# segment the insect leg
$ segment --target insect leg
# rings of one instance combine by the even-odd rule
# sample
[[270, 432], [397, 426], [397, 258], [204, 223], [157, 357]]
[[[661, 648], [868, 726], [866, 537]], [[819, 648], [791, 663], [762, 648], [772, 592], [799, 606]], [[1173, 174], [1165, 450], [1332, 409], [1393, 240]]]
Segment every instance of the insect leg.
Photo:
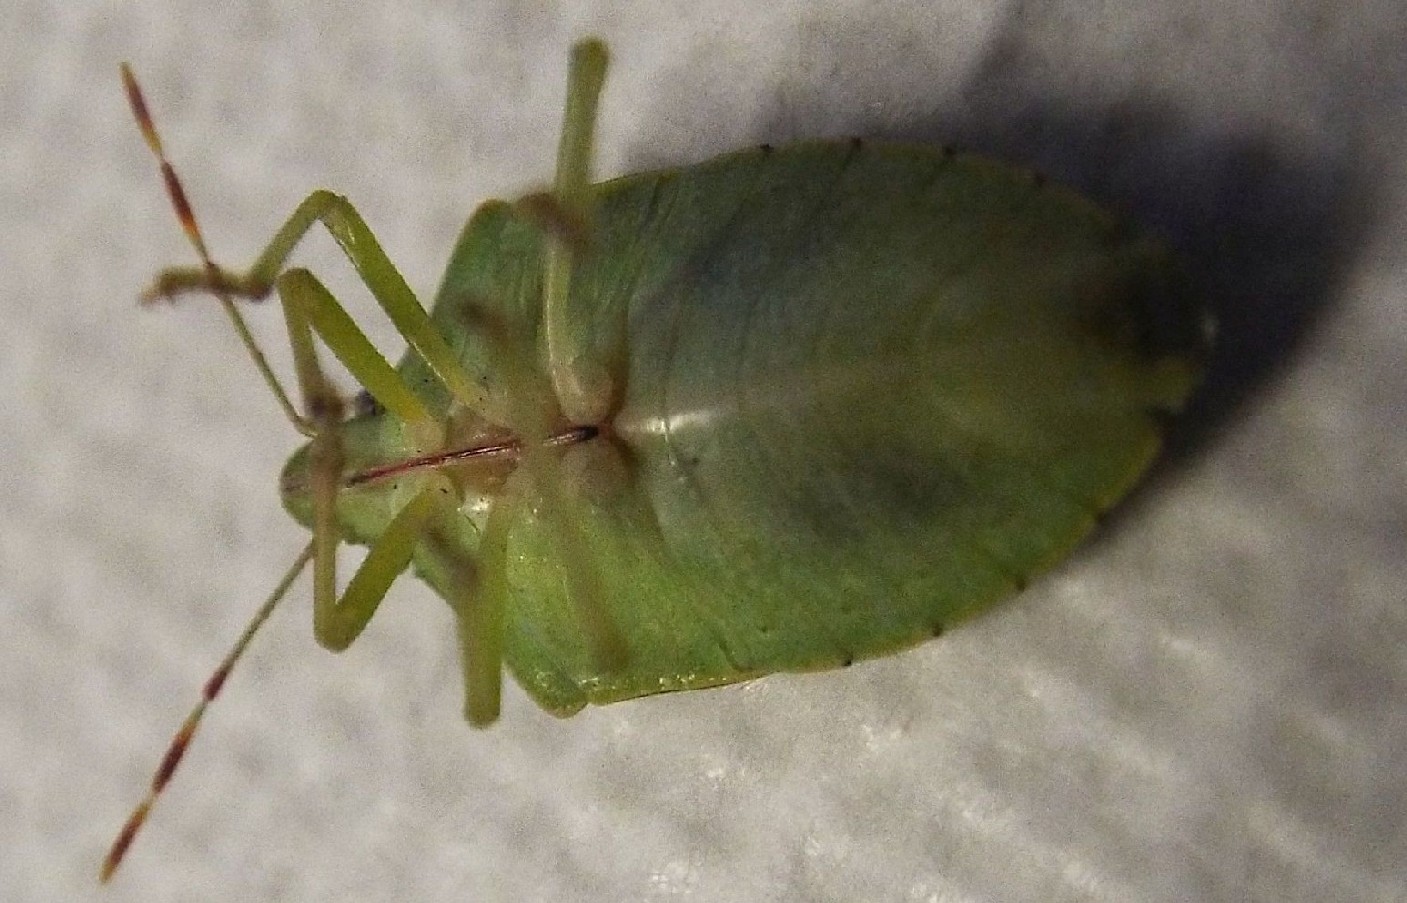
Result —
[[[394, 579], [407, 568], [417, 542], [424, 534], [431, 519], [440, 509], [449, 487], [436, 481], [424, 489], [400, 510], [370, 549], [340, 598], [336, 595], [330, 556], [326, 568], [319, 549], [315, 563], [314, 614], [314, 634], [319, 644], [332, 651], [342, 651], [355, 641], [374, 614]], [[318, 579], [325, 569], [326, 580]]]
[[226, 292], [237, 297], [257, 300], [268, 296], [293, 249], [316, 223], [321, 223], [345, 253], [362, 280], [410, 346], [422, 357], [458, 401], [477, 412], [486, 409], [485, 393], [464, 370], [444, 337], [433, 325], [426, 312], [358, 212], [346, 198], [324, 190], [315, 191], [302, 201], [252, 266], [243, 273], [192, 267], [167, 268], [143, 295], [145, 299], [171, 298], [189, 292]]
[[540, 514], [564, 570], [570, 596], [581, 623], [585, 640], [598, 665], [607, 671], [619, 669], [628, 657], [624, 642], [603, 605], [606, 595], [597, 560], [591, 553], [578, 529], [577, 498], [563, 488], [558, 451], [547, 442], [551, 428], [542, 406], [532, 402], [545, 391], [540, 374], [530, 364], [532, 357], [524, 348], [525, 342], [500, 320], [484, 314], [473, 324], [486, 339], [492, 372], [497, 373], [507, 388], [504, 413], [523, 442], [520, 473], [525, 473], [541, 498]]
[[[548, 238], [544, 263], [543, 318], [551, 389], [564, 416], [572, 423], [595, 424], [606, 418], [613, 389], [609, 372], [600, 363], [585, 359], [577, 343], [567, 307], [574, 256], [582, 250], [581, 225], [590, 220], [591, 163], [598, 101], [608, 64], [608, 52], [601, 41], [589, 38], [573, 46], [569, 65], [568, 88], [552, 196], [532, 195], [521, 204], [519, 213], [542, 229]], [[542, 499], [542, 518], [563, 565], [571, 598], [580, 619], [587, 644], [598, 664], [608, 671], [621, 667], [628, 653], [604, 606], [605, 592], [597, 563], [576, 526], [575, 500], [562, 486], [559, 465], [542, 441], [548, 435], [549, 425], [540, 414], [542, 409], [527, 402], [535, 396], [536, 373], [524, 363], [532, 358], [520, 353], [502, 324], [486, 323], [481, 324], [494, 360], [493, 369], [509, 387], [507, 415], [524, 441], [522, 466]]]
[[591, 553], [577, 524], [581, 521], [575, 511], [579, 501], [562, 487], [560, 463], [552, 457], [559, 453], [538, 442], [524, 448], [523, 469], [529, 475], [542, 500], [541, 516], [563, 568], [569, 595], [582, 628], [586, 643], [597, 665], [607, 672], [619, 670], [627, 662], [628, 652], [625, 643], [605, 607], [606, 594], [597, 557]]
[[[464, 715], [471, 726], [484, 727], [496, 721], [500, 712], [505, 611], [509, 593], [507, 578], [509, 528], [518, 515], [524, 499], [524, 471], [516, 470], [511, 474], [491, 507], [477, 553], [477, 585], [472, 588], [467, 580], [455, 580], [461, 585], [460, 600], [451, 603], [456, 610], [465, 692]], [[442, 554], [454, 555], [453, 551], [443, 550]]]
[[363, 333], [339, 302], [313, 274], [300, 267], [282, 272], [275, 282], [284, 312], [300, 384], [324, 382], [311, 342], [310, 327], [342, 362], [354, 379], [373, 396], [382, 407], [406, 423], [422, 448], [438, 448], [443, 439], [443, 431], [438, 421]]
[[[548, 247], [544, 264], [543, 316], [550, 379], [561, 408], [569, 420], [578, 423], [595, 423], [605, 417], [612, 393], [610, 374], [600, 363], [584, 359], [567, 309], [573, 262], [581, 243], [564, 240], [560, 229], [548, 228]], [[608, 64], [608, 54], [603, 42], [590, 38], [573, 45], [569, 64], [568, 87], [552, 197], [564, 215], [550, 218], [566, 222], [586, 222], [590, 217], [591, 165], [598, 100]]]
[[424, 359], [458, 401], [477, 412], [485, 409], [485, 394], [465, 372], [451, 350], [357, 211], [345, 198], [327, 191], [315, 191], [301, 202], [247, 272], [234, 272], [214, 264], [178, 176], [166, 157], [163, 146], [139, 86], [129, 67], [124, 64], [120, 71], [133, 114], [149, 147], [160, 163], [164, 182], [184, 231], [202, 261], [199, 267], [174, 267], [162, 271], [142, 296], [144, 302], [173, 298], [190, 291], [214, 294], [226, 311], [249, 354], [287, 416], [301, 432], [312, 436], [317, 426], [294, 409], [231, 299], [261, 300], [269, 295], [291, 252], [317, 221], [322, 223], [343, 250], [362, 279], [407, 342]]

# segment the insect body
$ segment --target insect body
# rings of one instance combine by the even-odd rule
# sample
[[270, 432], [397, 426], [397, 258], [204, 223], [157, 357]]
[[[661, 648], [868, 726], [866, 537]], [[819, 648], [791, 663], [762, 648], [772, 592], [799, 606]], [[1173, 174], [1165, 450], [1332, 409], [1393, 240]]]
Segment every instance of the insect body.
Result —
[[[303, 203], [247, 274], [211, 264], [173, 174], [166, 179], [205, 265], [163, 272], [152, 294], [214, 293], [239, 322], [231, 298], [278, 293], [287, 317], [304, 409], [298, 414], [256, 353], [256, 360], [309, 443], [289, 460], [281, 481], [284, 503], [314, 538], [266, 609], [308, 560], [314, 563], [315, 633], [324, 646], [346, 648], [368, 622], [393, 579], [412, 565], [457, 613], [470, 723], [494, 720], [503, 663], [541, 705], [558, 714], [646, 694], [728, 683], [776, 671], [830, 667], [898, 650], [941, 632], [1056, 562], [1128, 488], [1155, 454], [1165, 414], [1180, 409], [1200, 374], [1205, 325], [1162, 248], [1074, 193], [1002, 164], [931, 148], [821, 142], [745, 151], [691, 167], [589, 183], [591, 131], [606, 51], [590, 40], [575, 47], [558, 177], [552, 193], [481, 206], [460, 237], [431, 314], [427, 316], [347, 201], [320, 191]], [[319, 220], [331, 231], [412, 348], [392, 370], [311, 273], [283, 267], [291, 247]], [[315, 331], [377, 402], [350, 418], [323, 376], [312, 346]], [[367, 558], [339, 599], [331, 554], [340, 540], [370, 545]], [[152, 789], [159, 793], [194, 730], [200, 708], [179, 735]], [[110, 873], [146, 812], [140, 807], [104, 867]], [[154, 130], [129, 75], [137, 116], [159, 154]], [[243, 640], [206, 690], [209, 700], [243, 646]]]

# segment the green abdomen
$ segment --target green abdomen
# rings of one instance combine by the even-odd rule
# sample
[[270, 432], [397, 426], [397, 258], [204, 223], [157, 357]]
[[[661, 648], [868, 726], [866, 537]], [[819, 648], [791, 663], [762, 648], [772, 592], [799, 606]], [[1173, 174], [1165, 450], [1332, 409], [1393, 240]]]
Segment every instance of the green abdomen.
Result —
[[[525, 519], [514, 532], [509, 662], [530, 693], [553, 710], [735, 680], [773, 671], [827, 667], [901, 648], [925, 638], [1022, 585], [1065, 553], [1140, 474], [1158, 447], [1160, 415], [1180, 408], [1200, 372], [1203, 316], [1180, 288], [1161, 250], [1075, 194], [1005, 166], [928, 149], [811, 144], [768, 153], [748, 152], [684, 170], [631, 177], [601, 186], [598, 244], [573, 282], [573, 307], [602, 355], [624, 357], [627, 379], [610, 446], [573, 450], [566, 471], [584, 503], [578, 517], [605, 577], [608, 609], [631, 654], [625, 670], [601, 674], [585, 651], [560, 571], [534, 519]], [[628, 347], [606, 348], [611, 316], [627, 319]]]

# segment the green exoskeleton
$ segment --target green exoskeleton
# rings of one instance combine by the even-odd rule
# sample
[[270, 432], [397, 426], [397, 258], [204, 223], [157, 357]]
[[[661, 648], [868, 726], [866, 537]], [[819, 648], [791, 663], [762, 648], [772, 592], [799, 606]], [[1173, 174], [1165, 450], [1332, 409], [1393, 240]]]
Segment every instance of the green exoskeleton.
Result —
[[[283, 503], [313, 537], [211, 681], [102, 867], [110, 876], [191, 739], [203, 711], [269, 611], [311, 561], [315, 636], [328, 649], [343, 650], [364, 630], [396, 576], [413, 567], [457, 614], [468, 722], [485, 726], [498, 716], [502, 667], [554, 714], [652, 693], [715, 686], [777, 671], [827, 668], [902, 649], [936, 634], [1017, 588], [1064, 555], [1141, 474], [1159, 447], [1164, 416], [1181, 408], [1202, 372], [1207, 322], [1160, 246], [1086, 200], [1027, 171], [938, 148], [827, 142], [756, 148], [692, 166], [591, 183], [595, 109], [608, 58], [599, 40], [574, 47], [556, 177], [550, 191], [479, 207], [463, 231], [428, 315], [347, 199], [319, 190], [302, 202], [246, 272], [213, 264], [130, 72], [123, 68], [129, 97], [202, 265], [161, 272], [148, 298], [204, 293], [218, 298], [289, 419], [308, 439], [281, 475]], [[285, 264], [301, 238], [316, 225], [327, 228], [411, 348], [393, 369], [312, 273]], [[266, 365], [235, 304], [274, 293], [283, 308], [297, 373], [297, 404]], [[372, 402], [349, 407], [319, 367], [314, 335], [345, 364]], [[339, 596], [333, 554], [341, 541], [369, 545], [368, 554]]]

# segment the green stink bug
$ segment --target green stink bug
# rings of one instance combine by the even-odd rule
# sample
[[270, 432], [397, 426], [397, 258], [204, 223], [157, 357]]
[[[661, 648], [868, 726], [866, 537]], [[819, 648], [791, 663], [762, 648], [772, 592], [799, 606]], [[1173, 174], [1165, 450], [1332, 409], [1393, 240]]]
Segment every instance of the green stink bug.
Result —
[[[287, 463], [280, 484], [285, 507], [313, 536], [206, 687], [102, 866], [110, 878], [248, 641], [305, 566], [313, 564], [314, 635], [338, 651], [356, 641], [396, 577], [412, 566], [452, 607], [460, 629], [467, 720], [478, 727], [496, 720], [505, 664], [534, 699], [557, 715], [637, 696], [730, 683], [778, 671], [826, 668], [903, 649], [938, 633], [1015, 589], [1067, 552], [1142, 473], [1159, 445], [1163, 416], [1182, 408], [1201, 371], [1206, 323], [1162, 248], [1081, 197], [1022, 170], [942, 149], [828, 142], [756, 148], [690, 167], [591, 183], [590, 164], [596, 103], [607, 66], [605, 46], [591, 39], [574, 47], [556, 179], [551, 191], [479, 207], [460, 236], [432, 311], [427, 315], [353, 207], [338, 195], [316, 191], [299, 206], [245, 273], [213, 263], [130, 70], [122, 70], [130, 101], [201, 265], [162, 271], [147, 298], [204, 292], [220, 300], [287, 416], [310, 440]], [[284, 262], [317, 222], [328, 229], [411, 348], [393, 369], [314, 275]], [[233, 301], [276, 293], [286, 316], [301, 404], [294, 405], [251, 338]], [[318, 364], [314, 332], [366, 390], [350, 412]], [[371, 548], [339, 597], [334, 552], [343, 540]]]

